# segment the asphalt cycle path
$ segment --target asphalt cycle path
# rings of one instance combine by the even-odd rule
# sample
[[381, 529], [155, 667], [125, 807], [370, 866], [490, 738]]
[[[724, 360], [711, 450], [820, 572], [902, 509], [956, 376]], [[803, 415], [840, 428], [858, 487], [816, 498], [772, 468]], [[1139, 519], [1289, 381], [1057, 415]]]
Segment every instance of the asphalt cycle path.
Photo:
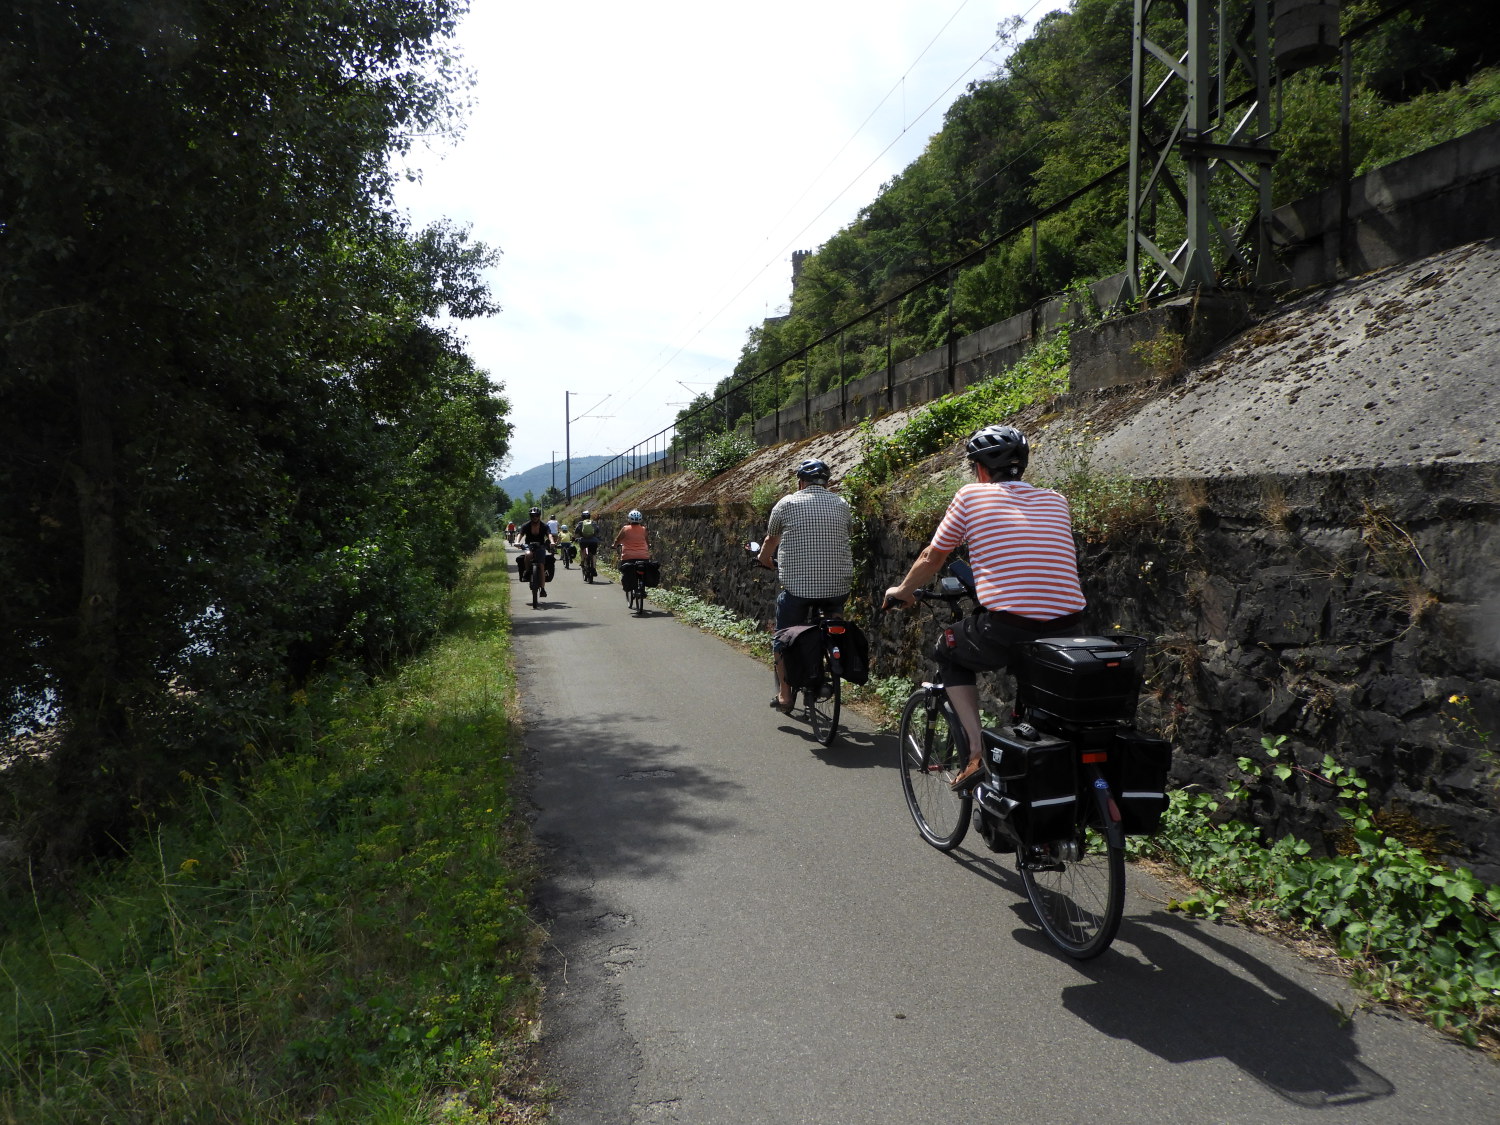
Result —
[[543, 1043], [560, 1125], [783, 1125], [908, 1125], [915, 1122], [1162, 1123], [1474, 1123], [1500, 1120], [1500, 1067], [1405, 1018], [1353, 1010], [1358, 999], [1338, 980], [1256, 933], [1169, 914], [1166, 889], [1134, 868], [1124, 922], [1114, 946], [1096, 961], [1076, 963], [1053, 949], [1037, 928], [1011, 857], [991, 854], [974, 832], [949, 856], [921, 843], [902, 800], [893, 736], [875, 733], [846, 710], [847, 731], [826, 750], [802, 722], [768, 709], [772, 678], [763, 664], [647, 602], [648, 617], [633, 618], [617, 583], [560, 567], [539, 610], [513, 581], [511, 606], [527, 733], [533, 824], [544, 866], [537, 907], [546, 931]]

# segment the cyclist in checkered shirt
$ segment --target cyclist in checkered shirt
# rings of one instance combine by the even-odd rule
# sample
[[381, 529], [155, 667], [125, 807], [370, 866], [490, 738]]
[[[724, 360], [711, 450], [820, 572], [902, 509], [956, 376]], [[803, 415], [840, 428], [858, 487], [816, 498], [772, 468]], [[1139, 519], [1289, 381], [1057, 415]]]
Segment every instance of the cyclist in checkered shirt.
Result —
[[933, 536], [900, 584], [887, 589], [884, 602], [910, 606], [916, 601], [913, 592], [938, 576], [951, 553], [965, 541], [982, 610], [945, 629], [933, 653], [969, 746], [969, 761], [951, 786], [964, 790], [980, 778], [981, 729], [976, 672], [1005, 668], [1016, 644], [1039, 637], [1080, 631], [1086, 602], [1079, 582], [1076, 548], [1068, 502], [1060, 493], [1020, 481], [1029, 459], [1029, 443], [1020, 431], [1010, 426], [989, 426], [978, 431], [966, 444], [966, 454], [973, 465], [977, 481], [959, 489]]
[[[771, 511], [767, 533], [756, 561], [763, 567], [777, 569], [782, 588], [775, 602], [775, 630], [804, 623], [809, 606], [818, 604], [828, 613], [839, 613], [847, 599], [852, 579], [849, 504], [827, 488], [831, 473], [824, 461], [812, 459], [803, 461], [797, 468], [798, 490], [781, 498]], [[778, 690], [770, 705], [789, 712], [795, 696], [794, 690], [786, 683], [780, 642], [773, 642]]]

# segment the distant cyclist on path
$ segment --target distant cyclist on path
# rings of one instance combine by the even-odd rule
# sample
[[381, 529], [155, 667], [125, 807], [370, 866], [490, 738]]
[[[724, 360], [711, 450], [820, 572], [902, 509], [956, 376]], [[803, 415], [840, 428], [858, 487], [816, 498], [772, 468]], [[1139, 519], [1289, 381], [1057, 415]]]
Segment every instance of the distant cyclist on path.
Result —
[[551, 530], [541, 517], [541, 509], [534, 507], [530, 509], [530, 520], [517, 531], [518, 538], [529, 560], [526, 575], [529, 581], [530, 565], [542, 566], [542, 588], [538, 591], [541, 597], [548, 596], [545, 588], [546, 574], [546, 555], [554, 540]]
[[600, 542], [599, 530], [588, 509], [582, 512], [581, 518], [575, 529], [580, 548], [592, 564]]
[[[850, 509], [848, 503], [827, 488], [831, 473], [825, 462], [809, 458], [796, 467], [797, 490], [781, 498], [771, 510], [766, 536], [756, 560], [762, 567], [777, 569], [781, 587], [775, 606], [775, 630], [804, 623], [809, 606], [817, 603], [829, 614], [841, 611], [850, 590], [853, 569], [850, 545]], [[781, 643], [773, 641], [778, 692], [769, 705], [790, 713], [796, 693], [786, 681]]]

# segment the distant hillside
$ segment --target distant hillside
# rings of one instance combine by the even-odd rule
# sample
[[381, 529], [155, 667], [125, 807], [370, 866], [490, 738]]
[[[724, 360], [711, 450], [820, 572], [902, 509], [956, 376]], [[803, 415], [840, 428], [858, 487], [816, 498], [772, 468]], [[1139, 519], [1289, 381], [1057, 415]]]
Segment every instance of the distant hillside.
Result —
[[[549, 461], [520, 473], [501, 478], [497, 483], [512, 500], [521, 499], [529, 489], [537, 499], [554, 483], [560, 490], [566, 488], [566, 465], [560, 458], [555, 467]], [[613, 459], [610, 455], [597, 456], [575, 456], [571, 458], [571, 479], [576, 483], [591, 471]]]

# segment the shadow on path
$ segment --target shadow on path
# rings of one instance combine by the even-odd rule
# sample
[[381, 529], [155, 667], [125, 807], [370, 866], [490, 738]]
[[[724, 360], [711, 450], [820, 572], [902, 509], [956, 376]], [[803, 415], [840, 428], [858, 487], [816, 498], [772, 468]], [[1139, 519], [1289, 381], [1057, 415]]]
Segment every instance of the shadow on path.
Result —
[[1116, 942], [1135, 946], [1145, 960], [1136, 960], [1118, 946], [1095, 961], [1076, 963], [1090, 982], [1063, 990], [1063, 1006], [1103, 1033], [1131, 1042], [1173, 1064], [1222, 1057], [1287, 1102], [1308, 1109], [1340, 1107], [1392, 1096], [1395, 1085], [1361, 1061], [1349, 1018], [1313, 993], [1246, 952], [1216, 937], [1207, 926], [1160, 912], [1141, 918], [1127, 918]]

